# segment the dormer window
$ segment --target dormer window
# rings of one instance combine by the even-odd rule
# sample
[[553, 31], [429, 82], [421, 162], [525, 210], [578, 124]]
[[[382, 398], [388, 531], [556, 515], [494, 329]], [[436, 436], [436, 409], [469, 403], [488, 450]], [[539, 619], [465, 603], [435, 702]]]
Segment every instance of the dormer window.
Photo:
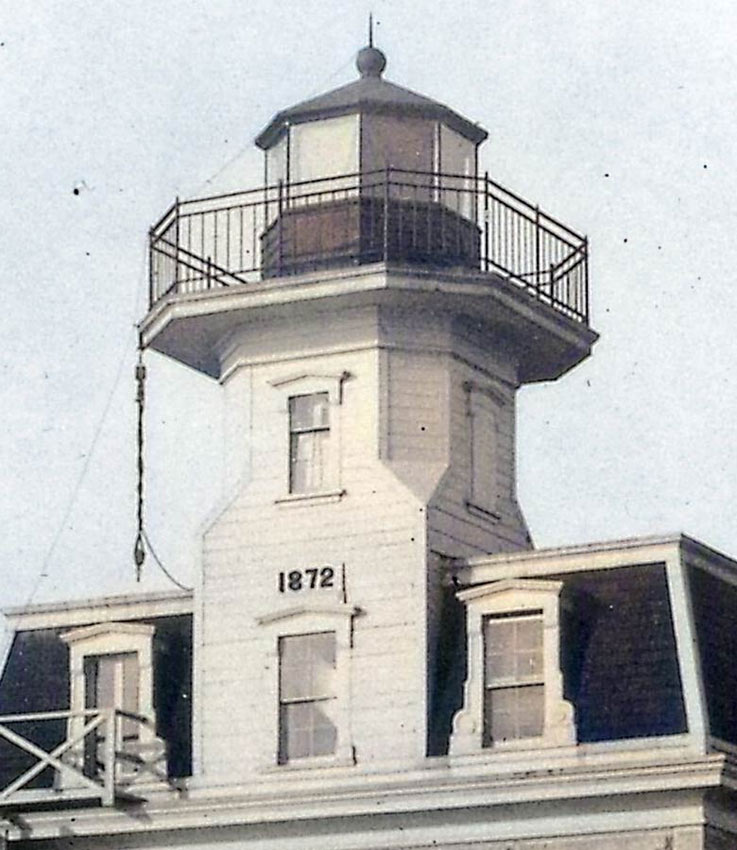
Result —
[[109, 728], [103, 733], [102, 728], [93, 736], [81, 736], [84, 719], [96, 710], [103, 712], [115, 711], [114, 734], [114, 750], [118, 777], [130, 782], [140, 779], [150, 781], [166, 778], [165, 745], [156, 735], [156, 722], [153, 698], [153, 643], [154, 627], [145, 623], [113, 622], [73, 629], [61, 635], [70, 651], [71, 716], [69, 735], [80, 739], [80, 750], [71, 752], [72, 759], [91, 777], [103, 769], [108, 743]]
[[563, 697], [563, 680], [560, 663], [560, 604], [561, 582], [535, 579], [507, 579], [463, 589], [457, 595], [467, 608], [467, 648], [468, 666], [462, 709], [455, 715], [450, 747], [451, 755], [468, 755], [496, 749], [563, 746], [575, 743], [575, 731], [572, 706]]
[[324, 490], [327, 484], [328, 458], [330, 435], [329, 398], [327, 391], [308, 395], [293, 396], [289, 400], [290, 462], [290, 493], [312, 493]]

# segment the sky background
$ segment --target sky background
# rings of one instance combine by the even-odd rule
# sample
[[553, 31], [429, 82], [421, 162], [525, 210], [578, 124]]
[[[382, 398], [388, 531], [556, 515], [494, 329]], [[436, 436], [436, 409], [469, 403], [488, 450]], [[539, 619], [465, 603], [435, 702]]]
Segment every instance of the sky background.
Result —
[[[538, 547], [682, 531], [737, 557], [737, 451], [734, 416], [737, 406], [737, 154], [737, 3], [652, 0], [373, 2], [377, 43], [388, 55], [387, 79], [446, 103], [491, 132], [480, 162], [494, 178], [590, 238], [592, 323], [602, 336], [591, 358], [557, 383], [522, 389], [518, 413], [519, 498]], [[0, 434], [0, 606], [170, 586], [149, 558], [142, 583], [136, 586], [131, 555], [135, 531], [135, 325], [147, 307], [146, 232], [174, 198], [258, 185], [262, 168], [252, 140], [278, 109], [355, 79], [354, 54], [364, 44], [369, 5], [351, 0], [253, 4], [237, 0], [5, 0], [0, 9]], [[155, 354], [148, 356], [147, 507], [149, 535], [167, 569], [188, 584], [198, 563], [198, 531], [221, 489], [221, 391], [217, 383]]]

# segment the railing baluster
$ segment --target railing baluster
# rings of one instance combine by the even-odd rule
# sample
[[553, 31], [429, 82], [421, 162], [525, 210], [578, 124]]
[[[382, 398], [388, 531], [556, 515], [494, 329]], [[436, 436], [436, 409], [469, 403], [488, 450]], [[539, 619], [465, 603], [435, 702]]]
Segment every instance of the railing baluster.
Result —
[[[257, 235], [256, 208], [252, 206], [251, 211], [251, 235], [252, 249], [251, 270], [255, 272], [261, 263], [261, 255], [256, 253], [259, 251]], [[266, 223], [264, 223], [264, 228], [266, 227]]]
[[388, 263], [389, 253], [389, 208], [390, 204], [389, 189], [390, 170], [387, 166], [385, 170], [384, 185], [383, 189], [384, 193], [383, 241], [383, 259], [384, 263]]

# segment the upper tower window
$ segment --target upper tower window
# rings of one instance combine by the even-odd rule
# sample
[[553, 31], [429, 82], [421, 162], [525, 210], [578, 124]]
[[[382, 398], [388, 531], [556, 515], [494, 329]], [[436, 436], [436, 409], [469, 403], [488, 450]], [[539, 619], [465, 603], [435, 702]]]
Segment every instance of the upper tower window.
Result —
[[341, 475], [340, 465], [342, 384], [350, 375], [346, 372], [335, 374], [316, 374], [304, 373], [282, 377], [270, 381], [272, 387], [284, 394], [277, 408], [284, 421], [284, 439], [280, 463], [287, 473], [282, 480], [284, 489], [289, 493], [280, 493], [277, 502], [303, 504], [341, 498], [344, 492], [340, 487]]
[[293, 396], [289, 400], [290, 459], [290, 493], [303, 493], [318, 492], [326, 488], [327, 480], [327, 459], [330, 437], [329, 406], [329, 397], [327, 391], [308, 395]]
[[488, 517], [498, 517], [499, 504], [499, 471], [497, 411], [504, 401], [489, 388], [481, 388], [469, 382], [464, 386], [467, 393], [467, 410], [469, 427], [470, 477], [467, 505], [470, 510], [477, 511]]

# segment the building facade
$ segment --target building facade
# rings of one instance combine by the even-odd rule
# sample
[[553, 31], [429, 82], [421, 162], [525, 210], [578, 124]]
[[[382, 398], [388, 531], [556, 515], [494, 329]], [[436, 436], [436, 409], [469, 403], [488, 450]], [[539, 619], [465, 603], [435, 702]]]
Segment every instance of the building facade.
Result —
[[584, 238], [479, 172], [477, 152], [487, 133], [453, 110], [384, 80], [385, 55], [371, 45], [358, 53], [358, 81], [278, 113], [256, 140], [264, 152], [265, 185], [255, 190], [173, 204], [151, 231], [151, 301], [141, 325], [141, 344], [218, 379], [226, 399], [226, 488], [205, 530], [195, 591], [121, 597], [9, 610], [15, 636], [0, 683], [0, 815], [9, 847], [457, 848], [695, 850], [737, 847], [734, 801], [737, 755], [736, 562], [681, 535], [535, 551], [515, 492], [515, 394], [523, 384], [557, 379], [588, 356], [596, 339], [588, 314], [588, 245]]

